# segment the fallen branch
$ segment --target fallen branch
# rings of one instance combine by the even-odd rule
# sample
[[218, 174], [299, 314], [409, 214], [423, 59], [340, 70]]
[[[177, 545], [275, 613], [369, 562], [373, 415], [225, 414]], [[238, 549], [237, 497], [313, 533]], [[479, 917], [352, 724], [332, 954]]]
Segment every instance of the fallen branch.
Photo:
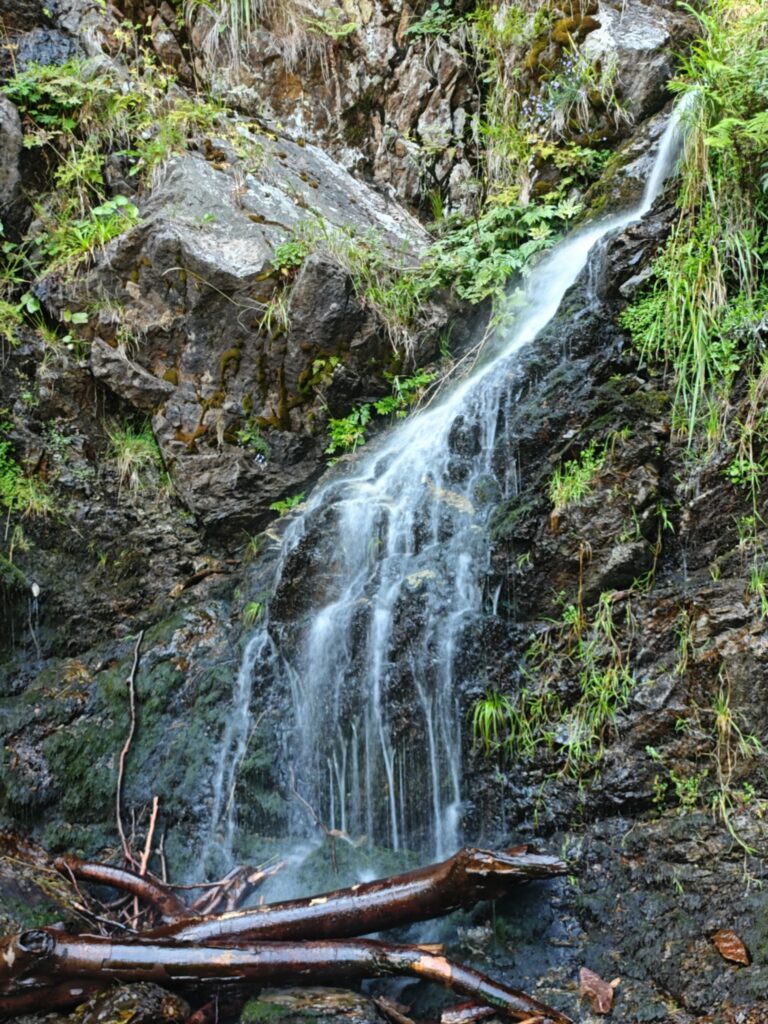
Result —
[[473, 970], [416, 948], [370, 941], [342, 942], [263, 943], [234, 949], [208, 946], [180, 946], [146, 940], [117, 941], [100, 937], [74, 937], [54, 929], [32, 929], [0, 943], [0, 1014], [7, 1016], [19, 1013], [20, 999], [27, 1000], [29, 982], [39, 986], [44, 978], [54, 983], [50, 988], [38, 988], [36, 1008], [54, 1008], [63, 982], [66, 995], [71, 998], [72, 982], [90, 984], [97, 980], [152, 981], [170, 988], [188, 986], [190, 982], [221, 982], [259, 985], [286, 982], [316, 984], [386, 976], [413, 976], [434, 982], [495, 1007], [514, 1021], [536, 1020], [537, 1024], [572, 1024], [567, 1016], [520, 991], [497, 982]]
[[116, 788], [116, 823], [122, 846], [124, 858], [127, 864], [135, 864], [134, 858], [124, 830], [122, 819], [122, 786], [124, 775], [126, 757], [131, 747], [136, 727], [135, 680], [139, 662], [140, 649], [144, 634], [143, 628], [138, 634], [134, 650], [132, 667], [128, 679], [130, 718], [129, 731], [119, 756], [118, 774]]
[[57, 857], [54, 863], [55, 868], [66, 876], [70, 874], [75, 878], [100, 884], [124, 891], [143, 900], [157, 910], [164, 922], [171, 923], [189, 919], [189, 912], [181, 900], [167, 889], [152, 881], [127, 870], [107, 865], [83, 861], [70, 855]]
[[179, 943], [204, 943], [218, 945], [236, 945], [246, 941], [289, 941], [301, 939], [347, 938], [446, 915], [456, 910], [472, 906], [479, 901], [501, 897], [514, 882], [549, 878], [566, 873], [566, 864], [557, 858], [532, 852], [526, 845], [501, 852], [464, 848], [446, 861], [394, 877], [361, 884], [312, 898], [265, 905], [219, 917], [205, 917], [182, 921], [147, 932], [148, 939], [164, 938]]
[[[27, 854], [34, 865], [115, 888], [147, 904], [143, 913], [160, 914], [164, 925], [133, 936], [74, 936], [53, 928], [30, 929], [0, 942], [0, 1017], [14, 1017], [29, 1010], [44, 1011], [85, 1001], [94, 989], [113, 981], [154, 981], [206, 1000], [241, 999], [256, 986], [284, 982], [314, 984], [393, 975], [409, 975], [437, 982], [475, 1000], [452, 1024], [473, 1024], [484, 1016], [479, 1003], [527, 1024], [569, 1024], [566, 1016], [519, 991], [446, 959], [440, 946], [399, 946], [366, 940], [344, 941], [348, 937], [438, 916], [504, 894], [513, 883], [563, 874], [567, 866], [557, 858], [541, 855], [524, 846], [497, 853], [468, 847], [444, 862], [400, 875], [318, 896], [231, 913], [196, 917], [171, 887], [148, 873], [144, 857], [145, 878], [131, 870], [60, 857], [54, 863], [38, 848], [16, 842], [13, 852]], [[234, 904], [243, 892], [282, 865], [262, 869], [239, 868], [217, 883], [205, 884], [197, 905]], [[389, 1012], [393, 1024], [398, 1010]]]

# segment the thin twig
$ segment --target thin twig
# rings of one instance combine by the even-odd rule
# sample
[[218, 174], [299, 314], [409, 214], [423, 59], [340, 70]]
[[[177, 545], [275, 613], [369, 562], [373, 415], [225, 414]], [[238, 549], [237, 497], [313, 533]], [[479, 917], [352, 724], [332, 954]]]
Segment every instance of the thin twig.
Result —
[[[148, 863], [151, 852], [151, 846], [157, 819], [159, 800], [158, 796], [154, 796], [153, 801], [151, 814], [144, 849], [141, 858], [138, 871], [139, 877], [145, 877], [147, 870]], [[138, 896], [134, 898], [134, 907], [133, 911], [134, 925], [138, 922], [139, 914], [139, 901]]]
[[124, 857], [127, 863], [131, 865], [135, 863], [124, 829], [122, 819], [122, 787], [126, 758], [131, 746], [136, 725], [135, 690], [135, 681], [139, 660], [139, 653], [144, 634], [143, 628], [138, 635], [134, 651], [132, 668], [128, 679], [130, 710], [130, 725], [128, 735], [120, 753], [116, 793], [116, 811], [117, 827], [122, 845]]

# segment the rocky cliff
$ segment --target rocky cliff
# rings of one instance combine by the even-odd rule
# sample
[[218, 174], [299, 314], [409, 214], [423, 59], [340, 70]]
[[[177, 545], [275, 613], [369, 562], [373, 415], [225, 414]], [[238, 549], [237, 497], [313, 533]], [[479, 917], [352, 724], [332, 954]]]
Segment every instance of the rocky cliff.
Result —
[[[126, 684], [139, 629], [145, 630], [136, 685], [139, 719], [122, 793], [140, 836], [152, 797], [159, 796], [167, 860], [186, 875], [208, 842], [215, 777], [243, 647], [267, 603], [287, 628], [327, 584], [323, 521], [317, 520], [272, 594], [286, 517], [327, 471], [329, 440], [345, 461], [427, 385], [403, 392], [403, 381], [462, 373], [520, 266], [503, 260], [580, 219], [624, 207], [641, 193], [665, 119], [676, 62], [700, 27], [671, 3], [609, 0], [500, 4], [302, 3], [232, 5], [136, 3], [99, 8], [69, 0], [47, 6], [0, 0], [6, 42], [0, 60], [0, 218], [3, 228], [4, 289], [0, 301], [0, 486], [5, 522], [0, 558], [0, 726], [4, 741], [0, 805], [3, 826], [32, 834], [49, 848], [98, 855], [114, 851], [117, 757], [130, 723]], [[558, 316], [520, 357], [507, 381], [514, 404], [495, 458], [516, 475], [515, 494], [498, 502], [491, 521], [492, 564], [483, 619], [466, 638], [460, 714], [467, 723], [484, 700], [506, 738], [466, 727], [464, 833], [490, 843], [520, 836], [565, 850], [574, 878], [460, 925], [466, 955], [495, 966], [583, 1021], [594, 1020], [573, 983], [582, 965], [620, 981], [613, 1018], [635, 1022], [760, 1021], [768, 1015], [764, 898], [766, 674], [762, 472], [749, 489], [725, 440], [703, 456], [680, 428], [674, 382], [638, 356], [622, 313], [651, 280], [655, 259], [677, 217], [674, 182], [646, 218], [609, 241], [566, 296]], [[283, 704], [258, 682], [252, 696], [253, 725], [233, 790], [239, 810], [234, 851], [251, 859], [278, 848], [292, 797], [274, 768]], [[759, 415], [764, 390], [735, 373], [719, 438]], [[711, 935], [734, 928], [751, 953], [748, 966], [723, 960]], [[551, 482], [568, 467], [589, 477], [585, 490], [564, 497]], [[417, 596], [401, 623], [404, 646], [419, 614]], [[1, 896], [4, 918], [19, 918], [13, 886]], [[765, 349], [765, 316], [750, 328], [755, 353]], [[456, 434], [456, 457], [471, 454], [472, 438]], [[375, 401], [395, 400], [377, 417]]]

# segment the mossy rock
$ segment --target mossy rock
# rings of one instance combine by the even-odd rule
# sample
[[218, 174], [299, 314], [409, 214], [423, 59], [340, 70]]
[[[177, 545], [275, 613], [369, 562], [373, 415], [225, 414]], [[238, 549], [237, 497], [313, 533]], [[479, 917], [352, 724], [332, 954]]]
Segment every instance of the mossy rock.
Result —
[[98, 994], [80, 1007], [68, 1020], [73, 1024], [176, 1024], [185, 1021], [190, 1013], [190, 1007], [182, 998], [166, 991], [159, 986], [148, 982], [140, 982]]
[[245, 1004], [239, 1019], [239, 1024], [306, 1024], [311, 1021], [315, 1024], [378, 1024], [381, 1019], [373, 1004], [363, 995], [343, 989], [320, 987], [311, 988], [267, 990]]
[[521, 527], [528, 519], [537, 517], [537, 506], [534, 500], [515, 497], [499, 506], [494, 512], [491, 520], [490, 529], [491, 537], [494, 542], [504, 541], [516, 536]]
[[10, 591], [15, 591], [20, 592], [29, 590], [29, 583], [24, 573], [6, 557], [0, 553], [0, 588]]
[[76, 890], [67, 880], [51, 869], [48, 859], [41, 849], [13, 834], [0, 834], [0, 936], [10, 935], [26, 928], [42, 927], [59, 923], [72, 925], [83, 920], [75, 907], [80, 898]]

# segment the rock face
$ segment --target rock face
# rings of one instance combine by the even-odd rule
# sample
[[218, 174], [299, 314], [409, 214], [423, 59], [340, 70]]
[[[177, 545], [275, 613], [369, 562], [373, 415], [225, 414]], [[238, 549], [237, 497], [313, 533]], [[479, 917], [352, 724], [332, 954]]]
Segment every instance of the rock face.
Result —
[[[301, 16], [259, 26], [227, 94], [291, 128], [294, 137], [242, 116], [240, 142], [209, 137], [170, 163], [149, 194], [136, 196], [116, 157], [113, 184], [140, 205], [140, 220], [75, 274], [54, 274], [36, 285], [47, 316], [74, 325], [55, 345], [27, 323], [4, 358], [0, 405], [18, 463], [56, 498], [52, 516], [18, 515], [0, 561], [0, 732], [3, 738], [0, 825], [31, 831], [50, 848], [99, 855], [114, 848], [116, 760], [129, 724], [127, 683], [139, 629], [145, 628], [136, 685], [140, 721], [127, 766], [123, 803], [141, 831], [152, 796], [159, 796], [169, 858], [179, 878], [217, 868], [215, 852], [226, 838], [209, 830], [216, 789], [226, 789], [220, 752], [252, 622], [269, 611], [287, 630], [336, 584], [321, 515], [271, 594], [285, 520], [271, 521], [270, 504], [303, 491], [323, 472], [327, 420], [387, 392], [384, 372], [402, 369], [384, 322], [357, 279], [355, 261], [375, 247], [392, 261], [418, 259], [429, 237], [402, 207], [347, 173], [311, 140], [413, 205], [433, 186], [454, 207], [471, 207], [478, 83], [459, 29], [432, 36], [407, 33], [415, 14], [399, 4], [359, 2], [311, 32], [304, 21], [340, 5], [278, 5]], [[501, 969], [584, 1022], [592, 1019], [574, 991], [580, 966], [617, 978], [615, 1019], [675, 1024], [768, 1020], [765, 893], [765, 864], [751, 852], [765, 843], [768, 649], [764, 610], [752, 581], [745, 518], [756, 512], [716, 462], [690, 475], [687, 452], [669, 427], [670, 396], [632, 351], [616, 317], [641, 284], [675, 213], [669, 200], [611, 241], [566, 297], [559, 315], [510, 370], [507, 432], [495, 459], [518, 485], [504, 502], [493, 488], [492, 552], [484, 613], [463, 638], [462, 724], [487, 690], [515, 699], [552, 694], [562, 710], [585, 706], [600, 726], [587, 760], [577, 758], [582, 720], [556, 714], [533, 751], [520, 742], [496, 760], [484, 757], [465, 723], [465, 835], [489, 844], [529, 838], [571, 857], [576, 879], [525, 892], [489, 923], [483, 911], [463, 924], [457, 940], [484, 970]], [[671, 51], [690, 29], [669, 3], [578, 3], [578, 43], [593, 60], [616, 65], [617, 94], [637, 120], [663, 105]], [[252, 697], [253, 717], [238, 778], [236, 850], [254, 862], [281, 849], [293, 795], [273, 770], [283, 707], [261, 680]], [[25, 54], [118, 51], [113, 25], [91, 4], [71, 2], [53, 20], [23, 0], [0, 0]], [[586, 202], [593, 211], [624, 206], [641, 192], [662, 121], [651, 119], [634, 134]], [[150, 19], [157, 53], [182, 76], [216, 66], [199, 57], [212, 25], [204, 4], [184, 31], [167, 4], [158, 5]], [[16, 234], [26, 225], [19, 189], [20, 120], [12, 106], [0, 99], [0, 217]], [[115, 450], [118, 427], [143, 432], [149, 422], [160, 451], [134, 488], [122, 475]], [[548, 493], [554, 469], [579, 459], [592, 442], [602, 458], [585, 494], [555, 507]], [[436, 334], [449, 322], [461, 335], [464, 311], [440, 301], [412, 341], [417, 366], [436, 356]], [[749, 966], [726, 963], [711, 939], [723, 927], [736, 930], [753, 956]], [[528, 85], [570, 44], [527, 39]], [[377, 1020], [367, 1003], [341, 999], [309, 1015]], [[26, 884], [8, 894], [0, 883], [3, 927], [13, 927], [13, 899], [29, 904]], [[308, 1015], [290, 999], [278, 1012], [257, 1005], [248, 1021]], [[418, 580], [402, 609], [402, 636], [418, 613]], [[322, 846], [314, 855], [334, 887], [336, 856]], [[340, 846], [340, 869], [355, 873], [365, 855]], [[290, 248], [319, 235], [324, 243], [295, 263]], [[589, 691], [613, 702], [609, 717], [582, 700]], [[469, 458], [472, 440], [455, 431], [455, 451]], [[522, 722], [535, 732], [535, 702]], [[92, 1014], [132, 1008], [97, 1004]], [[548, 168], [531, 169], [548, 188]]]
[[13, 104], [5, 96], [0, 96], [0, 217], [6, 236], [18, 234], [20, 216], [24, 206], [21, 192], [20, 160], [22, 149], [22, 135], [19, 115]]
[[[328, 410], [345, 415], [359, 398], [382, 390], [381, 368], [398, 365], [386, 326], [357, 293], [351, 277], [371, 246], [394, 262], [415, 260], [427, 242], [425, 232], [411, 216], [348, 175], [316, 147], [252, 134], [243, 126], [244, 159], [223, 142], [173, 161], [141, 210], [141, 223], [111, 244], [89, 274], [69, 281], [54, 276], [39, 287], [50, 313], [93, 308], [92, 295], [100, 295], [100, 310], [88, 320], [87, 335], [93, 338], [90, 360], [93, 375], [129, 406], [150, 413], [165, 464], [185, 505], [209, 528], [233, 534], [264, 522], [272, 502], [303, 489], [321, 468]], [[301, 270], [280, 269], [280, 245], [301, 247], [301, 239], [328, 241], [328, 255], [312, 257]], [[413, 359], [422, 364], [437, 353], [428, 336], [416, 348]], [[445, 313], [435, 315], [431, 338], [446, 321]]]
[[586, 38], [582, 49], [588, 59], [616, 69], [618, 94], [633, 118], [639, 121], [658, 111], [667, 99], [666, 82], [672, 77], [675, 67], [674, 47], [690, 30], [690, 24], [686, 18], [656, 5], [643, 3], [639, 0], [600, 0], [596, 16], [600, 26]]

